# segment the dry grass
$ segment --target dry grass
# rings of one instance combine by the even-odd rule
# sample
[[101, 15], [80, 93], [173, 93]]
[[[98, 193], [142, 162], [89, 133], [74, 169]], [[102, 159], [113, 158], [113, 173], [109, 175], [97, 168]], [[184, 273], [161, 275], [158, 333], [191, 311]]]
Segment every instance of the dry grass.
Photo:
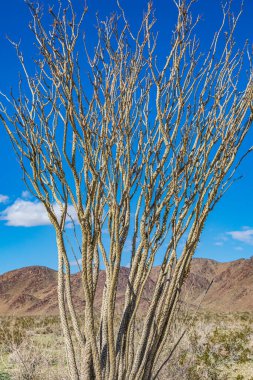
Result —
[[[180, 317], [174, 323], [175, 328], [171, 333], [171, 338], [164, 348], [160, 359], [157, 365], [157, 370], [171, 354], [170, 360], [163, 367], [157, 376], [157, 380], [203, 380], [253, 380], [253, 315], [249, 313], [225, 314], [215, 314], [202, 312], [193, 320], [190, 314], [181, 313]], [[20, 318], [1, 318], [0, 323], [0, 380], [67, 380], [68, 376], [63, 341], [59, 321], [57, 317]], [[175, 350], [172, 349], [186, 328], [185, 334]], [[138, 323], [137, 330], [141, 331], [141, 322]]]
[[68, 380], [63, 341], [59, 321], [57, 317], [45, 318], [26, 318], [2, 318], [0, 327], [1, 341], [0, 347], [1, 357], [0, 374], [4, 372], [3, 379], [24, 380], [40, 380], [44, 379], [53, 380]]

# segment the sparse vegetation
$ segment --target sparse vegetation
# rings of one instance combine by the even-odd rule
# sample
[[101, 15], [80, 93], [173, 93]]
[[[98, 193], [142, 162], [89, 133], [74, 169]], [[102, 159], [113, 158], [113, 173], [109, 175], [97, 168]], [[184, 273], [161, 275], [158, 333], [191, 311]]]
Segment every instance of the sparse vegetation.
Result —
[[[253, 315], [249, 313], [219, 314], [207, 312], [200, 312], [192, 325], [188, 330], [168, 363], [159, 374], [158, 380], [253, 380]], [[21, 317], [19, 318], [2, 318], [0, 324], [2, 335], [0, 346], [1, 357], [0, 372], [0, 380], [67, 380], [68, 376], [64, 374], [64, 367], [67, 372], [67, 364], [64, 360], [64, 354], [63, 337], [61, 333], [59, 317]], [[173, 337], [164, 348], [164, 358], [187, 325], [192, 316], [188, 314], [187, 318], [182, 318], [175, 323], [176, 328], [172, 334]], [[139, 321], [137, 331], [141, 332], [141, 321]], [[139, 340], [140, 334], [136, 334]]]
[[[160, 379], [171, 379], [195, 380], [208, 379], [215, 380], [228, 380], [240, 378], [249, 379], [253, 376], [253, 324], [252, 313], [219, 314], [206, 312], [198, 315], [191, 328], [189, 329], [167, 365], [160, 374]], [[185, 327], [180, 322], [177, 328], [173, 335], [175, 340], [171, 342], [162, 355], [166, 357], [165, 351], [169, 352]]]

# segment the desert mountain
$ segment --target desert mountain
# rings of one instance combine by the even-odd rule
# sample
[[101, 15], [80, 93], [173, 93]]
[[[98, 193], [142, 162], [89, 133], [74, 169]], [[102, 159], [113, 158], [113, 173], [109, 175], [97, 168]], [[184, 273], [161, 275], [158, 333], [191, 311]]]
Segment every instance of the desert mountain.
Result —
[[[183, 296], [188, 302], [196, 304], [202, 298], [211, 281], [212, 285], [205, 296], [201, 307], [209, 310], [223, 312], [248, 311], [253, 311], [253, 257], [249, 259], [242, 259], [225, 263], [221, 263], [213, 260], [205, 259], [193, 259], [190, 272], [186, 281], [184, 294]], [[53, 315], [58, 313], [57, 298], [57, 272], [46, 267], [34, 266], [23, 268], [8, 272], [0, 276], [0, 315]], [[74, 298], [74, 303], [81, 312], [84, 306], [80, 274], [74, 274], [72, 277], [72, 286]], [[155, 285], [155, 280], [158, 272], [157, 268], [154, 267], [145, 287], [140, 309], [145, 311], [148, 304]], [[129, 269], [122, 267], [120, 273], [120, 277], [116, 302], [117, 308], [121, 309], [124, 303], [124, 292], [127, 284]], [[95, 306], [98, 310], [101, 305], [101, 301], [105, 277], [104, 271], [100, 271], [95, 301]]]

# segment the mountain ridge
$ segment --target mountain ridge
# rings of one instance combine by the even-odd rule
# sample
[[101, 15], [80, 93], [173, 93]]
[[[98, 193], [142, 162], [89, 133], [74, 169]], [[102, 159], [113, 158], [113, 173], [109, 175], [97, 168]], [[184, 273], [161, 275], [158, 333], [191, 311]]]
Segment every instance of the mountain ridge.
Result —
[[[200, 258], [193, 258], [191, 268], [186, 280], [183, 292], [183, 298], [191, 304], [197, 304], [203, 296], [212, 281], [212, 285], [205, 296], [201, 304], [201, 308], [217, 312], [226, 312], [253, 311], [253, 257], [246, 259], [240, 259], [229, 262], [220, 262], [212, 259]], [[43, 266], [30, 266], [8, 271], [0, 276], [0, 316], [15, 315], [54, 315], [58, 314], [57, 292], [57, 271], [53, 269]], [[154, 289], [159, 267], [154, 267], [151, 272], [146, 284], [140, 306], [140, 313], [144, 313], [149, 304]], [[71, 274], [71, 283], [73, 291], [73, 299], [78, 311], [82, 312], [85, 304], [82, 292], [81, 279], [80, 273]], [[116, 310], [122, 310], [124, 303], [124, 295], [128, 279], [129, 268], [121, 267], [120, 272], [116, 302]], [[98, 280], [98, 284], [94, 303], [95, 309], [99, 310], [101, 306], [102, 294], [105, 281], [105, 271], [100, 271]]]

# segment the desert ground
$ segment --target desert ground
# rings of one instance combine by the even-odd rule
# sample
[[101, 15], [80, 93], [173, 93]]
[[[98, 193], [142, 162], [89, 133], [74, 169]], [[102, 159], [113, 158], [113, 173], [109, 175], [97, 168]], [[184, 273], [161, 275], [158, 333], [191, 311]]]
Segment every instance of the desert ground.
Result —
[[[214, 313], [201, 311], [197, 316], [188, 312], [187, 317], [176, 321], [174, 330], [171, 335], [171, 340], [163, 350], [161, 359], [157, 366], [157, 370], [169, 358], [158, 374], [157, 380], [173, 379], [198, 380], [204, 379], [211, 380], [253, 380], [253, 313]], [[0, 323], [0, 380], [40, 380], [44, 379], [53, 380], [63, 380], [68, 379], [63, 340], [58, 316], [46, 317], [36, 317], [2, 317]], [[185, 330], [186, 332], [174, 351], [173, 348]], [[141, 324], [140, 320], [136, 331], [141, 331]]]

